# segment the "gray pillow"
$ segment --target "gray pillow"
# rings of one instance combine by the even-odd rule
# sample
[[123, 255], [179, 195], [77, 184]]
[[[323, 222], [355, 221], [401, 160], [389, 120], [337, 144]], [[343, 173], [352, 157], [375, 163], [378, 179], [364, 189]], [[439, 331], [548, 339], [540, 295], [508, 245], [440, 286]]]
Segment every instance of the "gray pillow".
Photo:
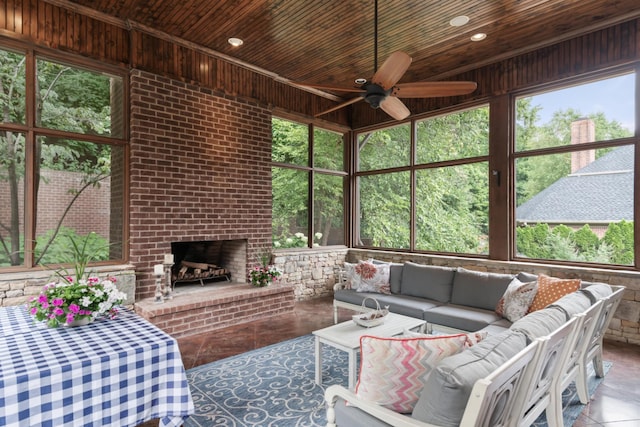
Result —
[[548, 307], [528, 314], [526, 316], [513, 323], [510, 330], [523, 332], [527, 337], [529, 343], [540, 337], [548, 335], [566, 322], [567, 318], [564, 310], [559, 307]]
[[538, 276], [539, 275], [526, 272], [519, 272], [516, 277], [522, 282], [524, 283], [533, 281], [537, 281]]
[[584, 312], [591, 306], [591, 302], [588, 296], [579, 292], [572, 292], [572, 293], [565, 295], [555, 302], [549, 305], [548, 307], [559, 307], [565, 312], [567, 321], [576, 314]]
[[490, 336], [481, 342], [462, 352], [444, 359], [439, 363], [427, 380], [412, 414], [412, 417], [425, 422], [444, 427], [459, 427], [467, 402], [474, 384], [479, 379], [486, 377], [520, 351], [526, 347], [526, 337], [520, 332], [508, 330], [496, 335]]
[[504, 294], [510, 283], [515, 276], [510, 274], [505, 274], [481, 272], [464, 269], [459, 267], [456, 272], [453, 281], [453, 288], [451, 298], [451, 303], [461, 305], [489, 310], [495, 310], [497, 303]]
[[455, 272], [453, 268], [417, 264], [410, 262], [405, 262], [402, 273], [401, 288], [401, 294], [435, 300], [441, 302], [447, 302], [450, 300], [452, 283]]
[[592, 305], [593, 304], [602, 298], [607, 297], [613, 293], [613, 291], [610, 285], [603, 283], [591, 283], [579, 290], [579, 292], [585, 294], [589, 299]]

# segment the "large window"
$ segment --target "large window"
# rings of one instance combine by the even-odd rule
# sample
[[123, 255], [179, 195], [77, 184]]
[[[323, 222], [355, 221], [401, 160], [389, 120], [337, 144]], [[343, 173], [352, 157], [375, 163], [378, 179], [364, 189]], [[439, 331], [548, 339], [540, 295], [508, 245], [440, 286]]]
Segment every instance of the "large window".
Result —
[[516, 100], [515, 176], [516, 202], [516, 257], [577, 262], [634, 265], [634, 156], [635, 103], [634, 74], [626, 74], [544, 93], [529, 94]]
[[[39, 265], [52, 266], [70, 262], [72, 239], [78, 240], [93, 232], [98, 236], [90, 240], [94, 246], [90, 250], [96, 261], [122, 260], [124, 251], [125, 161], [125, 84], [123, 76], [101, 70], [94, 70], [37, 55], [32, 51], [0, 50], [0, 91], [3, 115], [0, 125], [0, 218], [0, 267], [31, 267]], [[27, 76], [33, 76], [33, 82], [27, 81]], [[28, 64], [34, 64], [30, 71]]]
[[274, 248], [311, 247], [345, 244], [345, 193], [346, 183], [344, 134], [274, 117], [272, 123], [273, 142], [272, 147], [272, 235]]
[[[489, 143], [489, 108], [484, 106], [357, 135], [358, 170], [357, 175], [358, 200], [357, 245], [385, 248], [435, 252], [478, 254], [488, 254], [488, 165]], [[415, 135], [415, 145], [410, 135]]]

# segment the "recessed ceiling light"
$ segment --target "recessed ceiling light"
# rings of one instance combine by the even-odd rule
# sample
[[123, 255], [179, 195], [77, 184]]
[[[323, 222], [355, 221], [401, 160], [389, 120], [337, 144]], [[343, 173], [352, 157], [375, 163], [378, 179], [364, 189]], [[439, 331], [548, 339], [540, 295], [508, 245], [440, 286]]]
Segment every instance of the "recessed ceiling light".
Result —
[[228, 39], [228, 43], [235, 47], [241, 46], [244, 43], [242, 39], [233, 37]]
[[488, 36], [484, 33], [477, 33], [470, 37], [470, 39], [473, 41], [479, 41], [483, 40]]
[[460, 15], [455, 17], [451, 19], [449, 23], [451, 26], [458, 27], [467, 24], [469, 21], [469, 17], [468, 17], [464, 15]]

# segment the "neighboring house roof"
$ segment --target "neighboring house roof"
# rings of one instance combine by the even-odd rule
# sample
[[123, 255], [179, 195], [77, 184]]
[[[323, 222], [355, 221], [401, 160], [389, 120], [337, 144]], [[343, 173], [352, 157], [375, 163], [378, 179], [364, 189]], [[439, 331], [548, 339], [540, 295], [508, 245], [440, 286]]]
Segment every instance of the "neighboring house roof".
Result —
[[633, 146], [623, 146], [615, 149], [572, 174], [558, 180], [523, 204], [516, 209], [516, 220], [522, 224], [528, 222], [535, 223], [543, 222], [550, 223], [580, 224], [585, 223], [606, 223], [624, 220], [633, 220], [633, 184], [634, 150]]

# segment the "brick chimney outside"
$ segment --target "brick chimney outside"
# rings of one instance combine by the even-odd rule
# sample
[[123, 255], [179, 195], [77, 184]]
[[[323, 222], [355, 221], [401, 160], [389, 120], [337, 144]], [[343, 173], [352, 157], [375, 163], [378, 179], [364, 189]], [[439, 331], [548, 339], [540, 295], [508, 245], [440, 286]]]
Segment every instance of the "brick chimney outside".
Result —
[[[586, 118], [582, 118], [571, 123], [571, 145], [595, 141], [595, 123], [590, 119]], [[595, 159], [595, 149], [584, 150], [571, 153], [571, 173], [575, 173], [578, 170], [592, 163]]]

